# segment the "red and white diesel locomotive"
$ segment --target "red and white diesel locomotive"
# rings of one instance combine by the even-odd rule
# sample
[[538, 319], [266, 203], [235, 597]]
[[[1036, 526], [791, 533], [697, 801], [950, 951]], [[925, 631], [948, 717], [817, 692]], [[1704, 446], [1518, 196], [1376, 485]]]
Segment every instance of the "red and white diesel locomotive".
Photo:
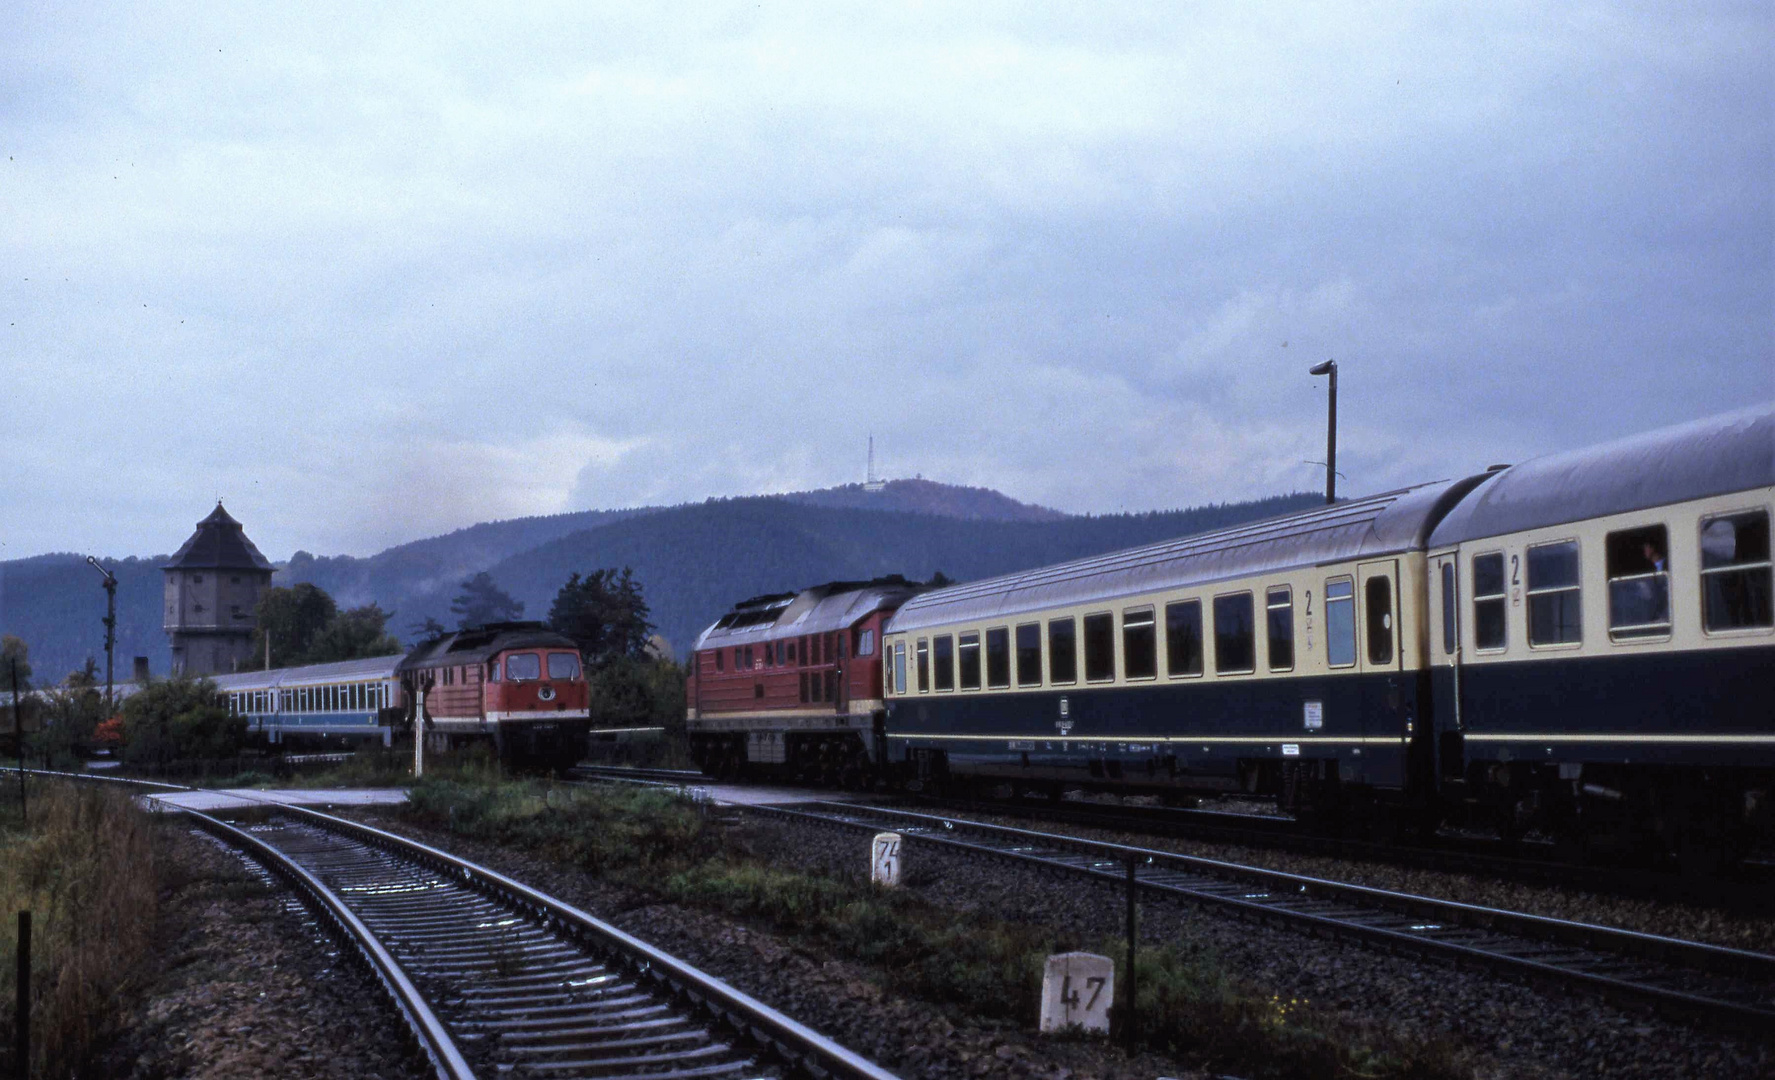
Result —
[[588, 691], [577, 646], [573, 640], [536, 622], [490, 624], [448, 633], [416, 646], [398, 665], [397, 673], [407, 701], [411, 702], [431, 747], [442, 751], [475, 740], [490, 740], [500, 759], [519, 764], [571, 765], [584, 755], [589, 720]]
[[687, 673], [687, 729], [693, 758], [705, 772], [728, 777], [744, 770], [819, 777], [830, 783], [866, 783], [879, 756], [884, 699], [879, 646], [884, 618], [924, 587], [896, 575], [865, 582], [832, 582], [795, 592], [755, 597], [741, 602], [698, 637]]

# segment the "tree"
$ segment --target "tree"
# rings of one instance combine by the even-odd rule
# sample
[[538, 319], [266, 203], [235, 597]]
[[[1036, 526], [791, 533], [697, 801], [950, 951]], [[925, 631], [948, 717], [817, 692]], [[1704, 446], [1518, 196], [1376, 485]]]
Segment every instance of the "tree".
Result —
[[247, 719], [230, 715], [212, 680], [179, 676], [153, 682], [129, 697], [123, 704], [123, 760], [132, 763], [160, 763], [189, 758], [222, 758], [237, 755], [246, 738]]
[[482, 571], [463, 582], [462, 591], [452, 602], [449, 610], [459, 618], [459, 628], [485, 625], [490, 623], [516, 620], [522, 617], [525, 605], [500, 589], [487, 572]]
[[[313, 641], [339, 613], [332, 596], [313, 584], [303, 583], [290, 588], [275, 587], [265, 591], [255, 609], [256, 623], [253, 640], [253, 654], [260, 667], [286, 667], [306, 663]], [[270, 642], [270, 664], [265, 663], [267, 637]]]
[[12, 681], [13, 673], [12, 663], [16, 660], [18, 684], [21, 690], [28, 689], [32, 671], [31, 666], [28, 661], [29, 647], [21, 638], [9, 634], [0, 637], [0, 689], [9, 692], [13, 689]]
[[412, 639], [416, 641], [425, 641], [434, 639], [448, 632], [448, 628], [431, 616], [427, 616], [421, 621], [410, 623], [408, 630]]
[[643, 597], [641, 585], [633, 576], [631, 568], [625, 567], [619, 572], [614, 569], [600, 569], [583, 578], [574, 572], [558, 593], [550, 609], [548, 623], [551, 628], [573, 639], [578, 644], [588, 671], [617, 657], [644, 658], [654, 625], [649, 621], [649, 609]]
[[105, 717], [105, 706], [95, 659], [89, 656], [82, 668], [70, 673], [61, 686], [47, 689], [44, 693], [40, 715], [42, 720], [41, 729], [31, 741], [33, 754], [42, 757], [50, 767], [74, 766], [93, 747], [95, 730]]
[[385, 630], [390, 615], [381, 611], [376, 603], [339, 612], [314, 636], [306, 656], [306, 663], [324, 663], [396, 654], [404, 651], [399, 641]]

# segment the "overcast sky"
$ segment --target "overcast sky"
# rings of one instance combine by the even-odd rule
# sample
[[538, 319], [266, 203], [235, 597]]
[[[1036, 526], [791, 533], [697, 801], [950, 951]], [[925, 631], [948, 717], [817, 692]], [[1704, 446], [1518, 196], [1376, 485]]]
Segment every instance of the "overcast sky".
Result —
[[1330, 356], [1340, 362], [1340, 489], [1354, 495], [1514, 461], [1775, 397], [1775, 9], [1768, 4], [1167, 4], [683, 4], [668, 18], [651, 5], [53, 4], [11, 0], [0, 12], [0, 560], [58, 549], [119, 555], [170, 552], [221, 495], [266, 555], [364, 553], [492, 518], [809, 488], [862, 479], [871, 431], [880, 473], [978, 485], [1076, 513], [1165, 508], [1322, 486], [1325, 386], [1305, 369]]

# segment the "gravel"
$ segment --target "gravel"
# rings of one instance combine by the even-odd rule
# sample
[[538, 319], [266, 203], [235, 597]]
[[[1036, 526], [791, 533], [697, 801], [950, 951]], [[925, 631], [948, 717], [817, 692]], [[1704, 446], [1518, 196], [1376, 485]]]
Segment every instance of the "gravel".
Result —
[[[1450, 968], [1167, 901], [1141, 901], [1143, 941], [1177, 943], [1206, 952], [1259, 992], [1310, 1001], [1356, 1025], [1451, 1044], [1477, 1077], [1740, 1077], [1771, 1074], [1775, 1061], [1767, 1046], [1725, 1038], [1623, 1009], [1597, 999], [1511, 983], [1486, 974]], [[905, 1076], [1073, 1077], [1200, 1076], [1179, 1065], [1154, 1058], [1128, 1060], [1100, 1043], [1047, 1041], [1019, 1025], [967, 1022], [920, 1002], [895, 999], [872, 984], [866, 971], [842, 957], [824, 956], [717, 915], [656, 903], [588, 877], [576, 869], [505, 849], [379, 819], [378, 823], [464, 855], [572, 902], [722, 978]], [[910, 837], [906, 850], [908, 887], [964, 919], [974, 915], [1046, 925], [1093, 941], [1122, 933], [1123, 897], [1118, 887], [935, 848]], [[782, 865], [855, 876], [866, 865], [868, 833], [750, 814], [746, 828]]]
[[257, 869], [203, 835], [168, 828], [162, 858], [162, 920], [144, 984], [118, 1023], [123, 1034], [100, 1056], [94, 1074], [123, 1080], [264, 1077], [376, 1080], [419, 1080], [435, 1075], [409, 1048], [403, 1024], [372, 975], [344, 958], [292, 896]]

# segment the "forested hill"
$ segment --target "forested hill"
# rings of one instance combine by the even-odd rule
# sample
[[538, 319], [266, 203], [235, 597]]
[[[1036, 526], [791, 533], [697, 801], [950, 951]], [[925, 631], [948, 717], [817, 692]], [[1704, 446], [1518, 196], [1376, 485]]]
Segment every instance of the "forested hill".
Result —
[[[312, 582], [332, 593], [342, 608], [375, 602], [394, 615], [387, 628], [405, 641], [427, 616], [454, 626], [448, 607], [464, 579], [482, 570], [527, 605], [525, 617], [546, 618], [553, 597], [570, 573], [631, 565], [644, 588], [656, 622], [680, 654], [701, 630], [740, 598], [833, 580], [897, 573], [923, 579], [940, 570], [955, 580], [970, 580], [1311, 507], [1318, 499], [1307, 494], [1187, 510], [1077, 518], [1012, 500], [996, 492], [916, 480], [890, 482], [881, 492], [865, 492], [860, 485], [789, 495], [718, 500], [669, 508], [596, 511], [487, 523], [389, 549], [369, 558], [296, 556], [278, 570], [276, 585]], [[56, 554], [0, 563], [0, 632], [20, 636], [29, 644], [36, 680], [59, 680], [90, 656], [103, 660], [104, 595], [98, 575], [79, 556]], [[167, 673], [171, 657], [160, 614], [165, 556], [107, 561], [119, 578], [117, 675], [127, 679], [133, 655], [147, 656], [155, 674]]]
[[788, 591], [829, 580], [869, 578], [892, 573], [925, 580], [939, 570], [956, 581], [972, 580], [1255, 520], [1317, 505], [1318, 496], [1299, 494], [1256, 501], [1175, 511], [1029, 522], [976, 520], [889, 511], [860, 511], [798, 504], [777, 498], [736, 499], [675, 508], [563, 537], [493, 566], [489, 572], [502, 587], [528, 605], [527, 614], [542, 617], [569, 573], [629, 565], [642, 583], [655, 622], [681, 657], [699, 632], [741, 598], [767, 593]]

